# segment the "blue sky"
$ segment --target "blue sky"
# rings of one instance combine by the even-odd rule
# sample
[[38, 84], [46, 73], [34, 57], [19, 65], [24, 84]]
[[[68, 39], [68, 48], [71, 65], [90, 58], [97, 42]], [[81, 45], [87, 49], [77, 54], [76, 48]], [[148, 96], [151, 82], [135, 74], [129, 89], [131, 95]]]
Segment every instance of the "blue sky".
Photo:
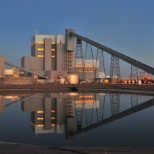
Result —
[[65, 29], [75, 29], [76, 33], [80, 34], [93, 40], [109, 47], [129, 56], [149, 65], [154, 67], [154, 10], [153, 8], [154, 4], [154, 0], [75, 0], [42, 0], [29, 0], [31, 1], [23, 0], [0, 0], [0, 55], [5, 56], [6, 60], [14, 64], [20, 65], [20, 61], [21, 57], [30, 55], [31, 38], [37, 30], [41, 34], [65, 34]]

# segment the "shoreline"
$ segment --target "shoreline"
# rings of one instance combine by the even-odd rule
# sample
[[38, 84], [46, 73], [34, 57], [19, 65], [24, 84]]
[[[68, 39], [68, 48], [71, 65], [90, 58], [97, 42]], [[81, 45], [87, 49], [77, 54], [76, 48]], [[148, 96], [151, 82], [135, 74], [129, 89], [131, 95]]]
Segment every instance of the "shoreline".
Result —
[[13, 85], [9, 84], [11, 85], [0, 85], [0, 94], [9, 94], [26, 93], [52, 93], [50, 92], [57, 93], [65, 93], [74, 92], [81, 93], [79, 92], [92, 93], [115, 93], [132, 94], [150, 95], [154, 95], [154, 85], [147, 85], [129, 84], [82, 84], [84, 85], [76, 84], [77, 85], [71, 84], [41, 84], [23, 85]]

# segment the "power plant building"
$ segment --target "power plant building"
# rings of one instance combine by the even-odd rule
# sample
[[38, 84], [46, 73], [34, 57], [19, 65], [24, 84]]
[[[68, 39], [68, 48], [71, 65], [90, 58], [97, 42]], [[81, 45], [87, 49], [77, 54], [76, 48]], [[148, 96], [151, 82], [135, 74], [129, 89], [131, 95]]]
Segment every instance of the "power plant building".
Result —
[[48, 76], [49, 79], [56, 78], [57, 78], [58, 75], [64, 75], [64, 77], [67, 73], [66, 64], [65, 56], [66, 58], [65, 45], [65, 36], [63, 35], [35, 35], [31, 40], [31, 56], [26, 57], [28, 56], [22, 58], [21, 63], [21, 65], [22, 67], [32, 71], [36, 72], [45, 76]]
[[[22, 67], [35, 73], [38, 74], [48, 77], [48, 82], [52, 82], [60, 76], [62, 76], [66, 78], [68, 74], [74, 74], [74, 66], [75, 62], [74, 58], [75, 58], [74, 54], [75, 46], [75, 39], [74, 37], [69, 35], [69, 32], [75, 30], [66, 30], [66, 31], [65, 35], [42, 35], [38, 34], [32, 37], [31, 42], [31, 56], [26, 56], [22, 57], [21, 62], [21, 67]], [[85, 74], [87, 73], [86, 78], [91, 77], [89, 78], [94, 78], [94, 73], [93, 66], [88, 66], [90, 65], [85, 64], [85, 69], [83, 70]], [[82, 66], [80, 67], [76, 65], [75, 67], [78, 69], [79, 80], [80, 78], [82, 72], [81, 71], [81, 67], [84, 67]], [[24, 75], [29, 76], [31, 74], [27, 72], [26, 71]], [[99, 75], [98, 74], [96, 70], [98, 70], [99, 69], [95, 69], [95, 74]], [[89, 77], [89, 73], [91, 74]]]

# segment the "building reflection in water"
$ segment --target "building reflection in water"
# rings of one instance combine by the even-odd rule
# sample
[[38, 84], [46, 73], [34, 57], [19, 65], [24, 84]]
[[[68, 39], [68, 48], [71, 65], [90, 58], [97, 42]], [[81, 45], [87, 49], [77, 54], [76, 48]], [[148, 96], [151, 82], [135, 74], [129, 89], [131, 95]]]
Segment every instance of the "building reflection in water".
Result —
[[[99, 105], [98, 94], [91, 94], [93, 93], [88, 94], [68, 93], [58, 94], [54, 93], [50, 94], [49, 93], [45, 94], [39, 94], [35, 96], [21, 102], [21, 109], [25, 112], [31, 112], [31, 125], [32, 129], [35, 134], [52, 133], [66, 133], [66, 134], [71, 132], [74, 133], [77, 129], [81, 129], [82, 127], [82, 119], [83, 109], [85, 110], [87, 117], [85, 118], [89, 119], [87, 115], [92, 116], [87, 112], [89, 112], [93, 111], [94, 103], [99, 109]], [[91, 124], [91, 120], [87, 120], [87, 124], [90, 125]]]
[[0, 95], [0, 113], [3, 113], [5, 108], [9, 106], [14, 103], [18, 102], [20, 100], [25, 99], [25, 96], [27, 95], [19, 95], [21, 94], [17, 95], [12, 95], [14, 94], [10, 95]]
[[[131, 114], [153, 105], [154, 105], [153, 97], [151, 96], [144, 101], [146, 102], [138, 104], [139, 97], [136, 95], [129, 97], [131, 105], [124, 109], [120, 109], [120, 105], [121, 95], [119, 94], [107, 94], [108, 98], [108, 102], [106, 104], [106, 94], [100, 93], [101, 94], [95, 93], [59, 93], [61, 94], [55, 93], [48, 93], [46, 94], [38, 94], [26, 100], [21, 101], [21, 109], [25, 112], [31, 112], [31, 125], [32, 129], [35, 134], [54, 133], [65, 133], [66, 138], [72, 138], [76, 135], [80, 133], [97, 127], [106, 124], [115, 120]], [[105, 107], [108, 113], [104, 116]], [[124, 106], [127, 106], [126, 100], [124, 100]]]
[[67, 100], [67, 95], [63, 94], [64, 95], [54, 94], [38, 94], [38, 95], [31, 98], [27, 100], [22, 101], [21, 104], [21, 109], [26, 112], [31, 112], [31, 122], [32, 130], [33, 130], [35, 134], [50, 133], [64, 133], [65, 131], [65, 125], [66, 109], [65, 111]]

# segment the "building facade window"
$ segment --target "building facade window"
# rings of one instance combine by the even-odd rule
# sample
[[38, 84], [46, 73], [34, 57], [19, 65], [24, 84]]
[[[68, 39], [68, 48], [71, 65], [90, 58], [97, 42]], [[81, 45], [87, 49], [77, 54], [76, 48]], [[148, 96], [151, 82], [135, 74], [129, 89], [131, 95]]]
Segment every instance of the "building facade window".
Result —
[[38, 51], [44, 51], [44, 48], [37, 48]]
[[45, 57], [43, 56], [45, 55], [39, 55], [36, 57], [41, 58]]

